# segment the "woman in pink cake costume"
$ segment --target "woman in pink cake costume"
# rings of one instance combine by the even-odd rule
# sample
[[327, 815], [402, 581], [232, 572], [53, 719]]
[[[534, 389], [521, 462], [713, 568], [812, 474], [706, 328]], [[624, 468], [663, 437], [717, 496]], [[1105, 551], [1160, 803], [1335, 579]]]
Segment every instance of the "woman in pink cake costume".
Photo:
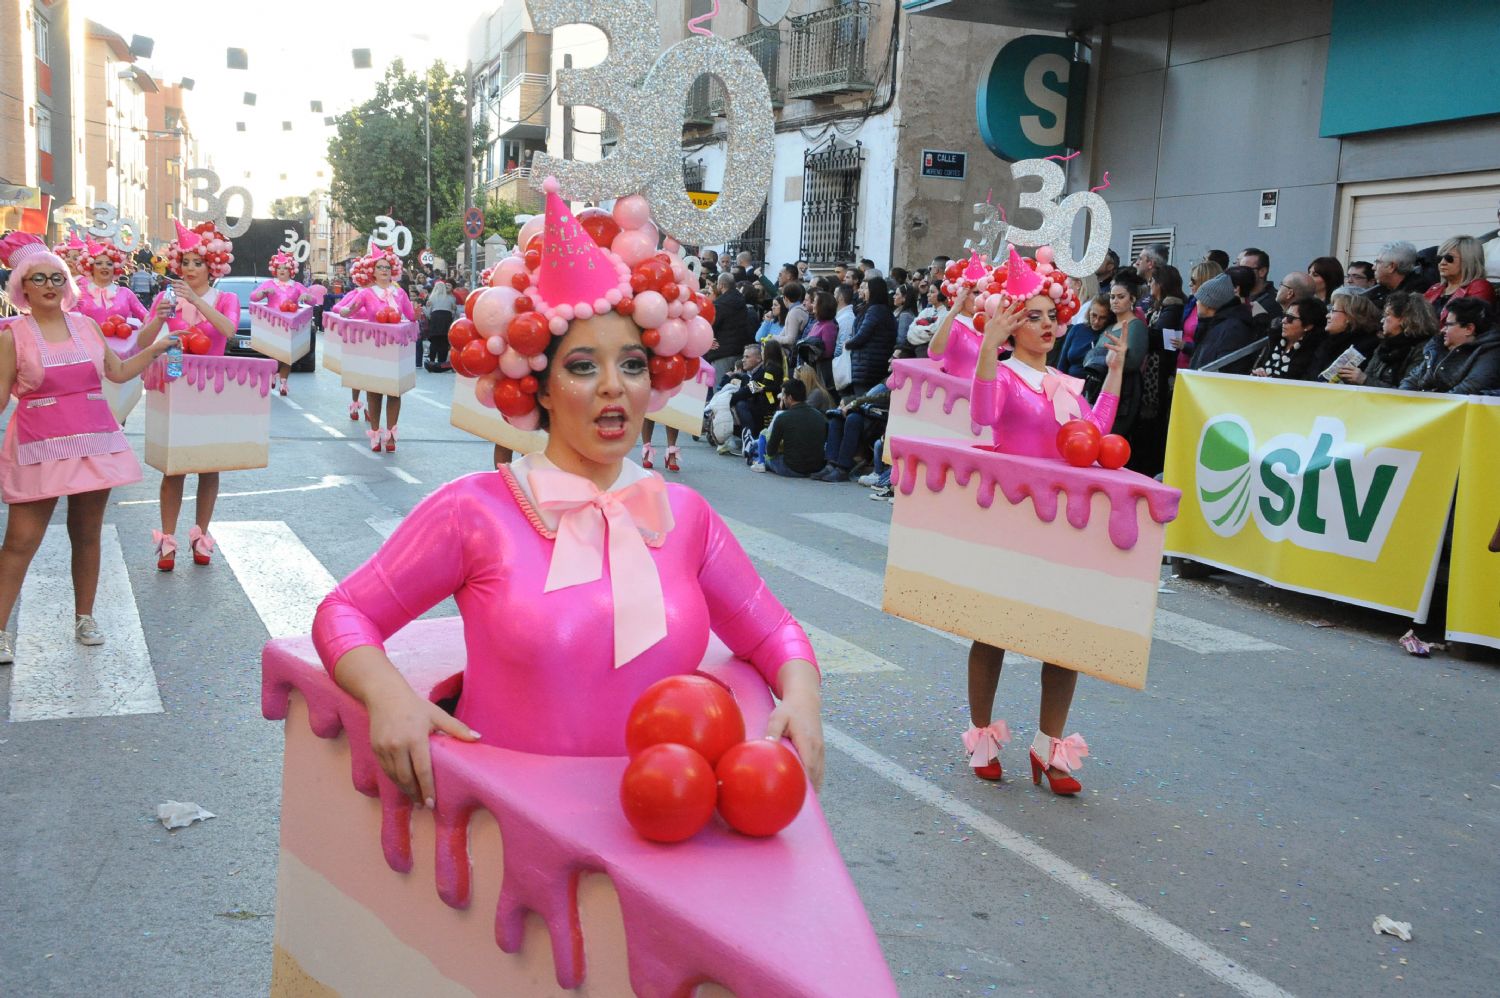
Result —
[[[153, 301], [149, 318], [137, 338], [142, 349], [151, 345], [164, 326], [181, 338], [186, 352], [222, 356], [239, 323], [239, 300], [233, 292], [214, 292], [212, 281], [228, 274], [232, 260], [232, 243], [208, 221], [188, 230], [176, 221], [178, 237], [168, 248], [169, 269], [175, 276], [170, 285], [176, 304], [163, 292]], [[176, 530], [182, 504], [186, 475], [163, 475], [160, 491], [161, 529], [153, 531], [158, 571], [171, 571], [175, 568]], [[215, 544], [208, 531], [219, 489], [219, 472], [198, 473], [195, 522], [188, 533], [195, 565], [209, 565]]]
[[[1060, 425], [1079, 417], [1093, 423], [1101, 434], [1109, 434], [1118, 403], [1124, 348], [1117, 338], [1109, 338], [1108, 374], [1097, 403], [1092, 408], [1082, 394], [1083, 383], [1046, 366], [1046, 357], [1080, 304], [1062, 272], [1052, 268], [1050, 247], [1041, 247], [1035, 260], [1023, 260], [1012, 247], [1008, 262], [990, 274], [982, 306], [978, 308], [967, 282], [957, 288], [954, 311], [974, 316], [983, 337], [976, 346], [971, 407], [973, 422], [993, 428], [994, 449], [1002, 453], [1062, 460], [1056, 443]], [[1075, 689], [1078, 672], [1049, 663], [1042, 664], [1039, 728], [1029, 752], [1035, 783], [1045, 774], [1052, 792], [1069, 796], [1082, 790], [1073, 773], [1089, 750], [1080, 734], [1063, 735]], [[994, 781], [1003, 778], [998, 749], [1011, 738], [1004, 720], [992, 721], [994, 700], [1004, 660], [1004, 650], [976, 641], [969, 654], [968, 674], [971, 726], [962, 739], [977, 775]], [[1007, 343], [1012, 353], [1003, 362], [997, 358]]]
[[[286, 252], [277, 252], [270, 261], [272, 279], [264, 282], [250, 293], [251, 302], [264, 302], [271, 308], [276, 310], [293, 311], [298, 306], [311, 301], [308, 289], [292, 279], [295, 271], [295, 260]], [[290, 364], [280, 363], [278, 369], [278, 389], [280, 395], [287, 396]], [[290, 302], [291, 308], [284, 307]]]
[[[661, 407], [711, 344], [711, 326], [687, 321], [668, 328], [652, 290], [632, 296], [630, 260], [596, 243], [568, 211], [549, 177], [542, 250], [530, 267], [519, 254], [497, 268], [506, 332], [487, 341], [501, 362], [490, 378], [497, 407], [519, 429], [548, 428], [547, 448], [496, 470], [458, 478], [424, 500], [371, 559], [336, 587], [318, 609], [312, 637], [334, 680], [368, 707], [373, 748], [385, 771], [414, 801], [432, 806], [434, 793], [427, 741], [432, 731], [522, 751], [567, 756], [624, 755], [625, 717], [641, 692], [658, 679], [694, 671], [714, 630], [733, 652], [751, 662], [781, 699], [766, 735], [791, 737], [816, 785], [822, 769], [819, 675], [807, 636], [769, 591], [732, 535], [702, 497], [627, 460], [648, 410]], [[416, 694], [386, 656], [383, 642], [402, 627], [450, 595], [464, 618], [468, 659], [456, 718]], [[618, 201], [614, 217], [630, 234], [634, 264], [654, 257], [657, 239], [643, 198]], [[512, 290], [512, 279], [525, 273], [525, 295]], [[642, 334], [662, 325], [649, 349]], [[675, 271], [682, 261], [655, 254]]]
[[[92, 616], [100, 565], [100, 535], [110, 489], [141, 480], [141, 468], [101, 392], [101, 377], [120, 384], [137, 376], [171, 342], [168, 338], [124, 362], [111, 351], [94, 320], [75, 312], [76, 290], [67, 264], [34, 236], [15, 232], [0, 242], [0, 256], [12, 270], [6, 290], [23, 315], [0, 327], [0, 400], [7, 404], [13, 393], [19, 405], [7, 428], [0, 456], [0, 493], [8, 507], [4, 544], [0, 551], [0, 628], [8, 623], [30, 563], [43, 538], [59, 497], [68, 496], [67, 530], [72, 544], [76, 640], [85, 645], [101, 645], [105, 638]], [[13, 662], [16, 635], [7, 629], [0, 633], [0, 665]]]
[[74, 230], [67, 240], [54, 246], [53, 253], [64, 260], [72, 276], [81, 279], [86, 279], [88, 275], [87, 250], [87, 243]]
[[961, 378], [972, 378], [977, 366], [982, 334], [976, 326], [976, 293], [984, 293], [994, 278], [977, 253], [973, 253], [965, 265], [957, 261], [950, 263], [941, 289], [952, 304], [941, 320], [929, 343], [928, 356], [938, 360], [940, 369], [945, 373]]
[[137, 296], [116, 281], [127, 269], [127, 258], [124, 252], [112, 244], [99, 244], [89, 241], [86, 246], [83, 262], [87, 277], [87, 281], [81, 282], [81, 292], [76, 303], [76, 312], [86, 316], [102, 327], [114, 315], [131, 327], [138, 329], [149, 316]]
[[[403, 268], [400, 259], [391, 249], [371, 246], [368, 254], [355, 262], [351, 269], [352, 277], [358, 287], [343, 298], [336, 306], [336, 312], [346, 317], [375, 322], [384, 310], [393, 309], [402, 321], [415, 320], [415, 310], [406, 292], [393, 282], [400, 280]], [[401, 408], [401, 398], [397, 395], [388, 396], [366, 391], [368, 431], [372, 451], [395, 451], [397, 438], [397, 424]], [[359, 409], [357, 388], [351, 406], [351, 418], [357, 418]], [[385, 426], [381, 427], [382, 407], [385, 412]]]

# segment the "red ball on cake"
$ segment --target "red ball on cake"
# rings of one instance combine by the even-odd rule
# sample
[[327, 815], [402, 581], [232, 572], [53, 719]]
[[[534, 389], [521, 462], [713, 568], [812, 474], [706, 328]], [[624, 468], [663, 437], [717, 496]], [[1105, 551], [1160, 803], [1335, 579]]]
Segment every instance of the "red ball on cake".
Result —
[[805, 800], [807, 780], [801, 763], [793, 752], [778, 741], [759, 740], [742, 742], [726, 752], [716, 767], [719, 794], [718, 809], [730, 826], [745, 835], [761, 837], [774, 835], [791, 823], [800, 811]]
[[1128, 462], [1131, 452], [1130, 444], [1126, 438], [1118, 434], [1111, 434], [1101, 437], [1097, 462], [1106, 469], [1115, 470], [1122, 468]]
[[628, 764], [622, 777], [620, 791], [621, 806], [629, 823], [643, 837], [655, 842], [672, 843], [684, 841], [702, 829], [712, 817], [716, 801], [717, 787], [714, 770], [699, 753], [683, 745], [659, 744], [646, 749]]
[[478, 336], [477, 330], [470, 318], [460, 318], [451, 324], [447, 334], [448, 340], [451, 348], [456, 351], [460, 351], [472, 341], [476, 340]]
[[649, 686], [639, 697], [627, 718], [625, 736], [627, 751], [632, 758], [654, 745], [668, 743], [683, 745], [693, 749], [713, 765], [733, 746], [745, 740], [745, 727], [743, 717], [733, 696], [724, 686], [704, 676], [680, 675], [665, 678]]

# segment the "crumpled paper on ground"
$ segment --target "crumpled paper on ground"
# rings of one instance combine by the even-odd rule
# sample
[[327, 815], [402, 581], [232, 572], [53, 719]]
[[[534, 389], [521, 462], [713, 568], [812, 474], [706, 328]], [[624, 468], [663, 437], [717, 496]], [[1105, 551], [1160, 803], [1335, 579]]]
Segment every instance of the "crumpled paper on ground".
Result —
[[201, 821], [216, 817], [217, 816], [193, 802], [180, 802], [169, 800], [157, 806], [157, 819], [169, 830], [186, 827], [197, 821]]
[[1407, 922], [1396, 921], [1381, 913], [1374, 921], [1372, 925], [1372, 931], [1377, 934], [1386, 933], [1397, 937], [1404, 941], [1412, 940], [1411, 929], [1411, 923]]

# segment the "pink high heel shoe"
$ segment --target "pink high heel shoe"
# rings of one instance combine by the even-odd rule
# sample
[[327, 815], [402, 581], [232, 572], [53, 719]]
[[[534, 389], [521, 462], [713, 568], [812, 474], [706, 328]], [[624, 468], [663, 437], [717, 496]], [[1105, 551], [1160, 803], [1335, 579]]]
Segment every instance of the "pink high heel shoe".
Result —
[[643, 443], [642, 454], [641, 467], [648, 470], [654, 468], [654, 460], [655, 452], [652, 443]]
[[383, 450], [385, 430], [377, 429], [367, 429], [365, 432], [370, 443], [372, 452], [379, 452]]
[[667, 457], [665, 466], [667, 471], [674, 472], [681, 472], [680, 464], [678, 459], [682, 449], [678, 445], [673, 445], [666, 448]]
[[166, 534], [159, 530], [153, 529], [152, 534], [157, 560], [157, 570], [163, 572], [172, 572], [175, 567], [175, 553], [178, 546], [174, 535]]

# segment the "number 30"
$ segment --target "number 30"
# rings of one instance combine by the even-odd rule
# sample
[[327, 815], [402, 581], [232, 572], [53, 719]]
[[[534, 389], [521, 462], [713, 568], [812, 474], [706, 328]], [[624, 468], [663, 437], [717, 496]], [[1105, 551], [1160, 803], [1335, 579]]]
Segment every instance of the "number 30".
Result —
[[[1014, 162], [1010, 169], [1015, 180], [1033, 177], [1041, 178], [1041, 185], [1038, 191], [1022, 191], [1017, 206], [1039, 212], [1043, 223], [1033, 230], [1010, 224], [1004, 238], [1015, 245], [1036, 246], [1050, 243], [1054, 251], [1055, 265], [1069, 276], [1081, 277], [1095, 273], [1102, 263], [1109, 246], [1110, 230], [1110, 215], [1107, 203], [1097, 193], [1080, 191], [1059, 200], [1066, 183], [1065, 171], [1055, 162], [1044, 158]], [[1089, 210], [1092, 223], [1088, 245], [1081, 259], [1075, 259], [1072, 246], [1072, 231], [1077, 214]]]
[[[193, 199], [203, 202], [204, 209], [185, 208], [183, 214], [190, 221], [195, 223], [211, 221], [230, 239], [238, 238], [247, 232], [252, 221], [253, 205], [250, 193], [242, 186], [232, 186], [220, 192], [219, 187], [220, 181], [216, 171], [200, 168], [186, 171], [185, 177], [190, 180], [202, 180], [202, 184], [193, 188], [189, 193]], [[234, 224], [229, 225], [227, 210], [228, 205], [235, 196], [240, 199], [241, 209]]]

